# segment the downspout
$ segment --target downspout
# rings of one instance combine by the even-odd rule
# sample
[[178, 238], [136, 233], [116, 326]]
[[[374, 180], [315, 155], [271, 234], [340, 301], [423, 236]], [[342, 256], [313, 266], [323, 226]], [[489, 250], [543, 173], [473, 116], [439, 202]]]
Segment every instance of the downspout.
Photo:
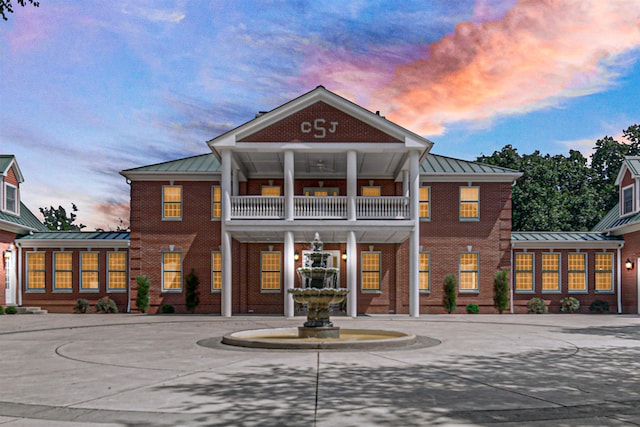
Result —
[[510, 278], [509, 283], [510, 283], [509, 287], [510, 299], [510, 313], [514, 315], [514, 303], [513, 299], [514, 293], [513, 289], [514, 283], [513, 277], [514, 273], [513, 263], [514, 261], [514, 246], [515, 245], [511, 244], [510, 255]]
[[126, 311], [127, 313], [131, 313], [131, 287], [130, 274], [131, 262], [130, 243], [130, 239], [129, 242], [127, 249], [128, 268], [127, 269], [127, 306]]
[[618, 246], [617, 251], [617, 272], [616, 276], [617, 282], [617, 310], [618, 314], [622, 314], [622, 307], [621, 284], [621, 269], [622, 265], [621, 260], [621, 249], [624, 244], [624, 242]]

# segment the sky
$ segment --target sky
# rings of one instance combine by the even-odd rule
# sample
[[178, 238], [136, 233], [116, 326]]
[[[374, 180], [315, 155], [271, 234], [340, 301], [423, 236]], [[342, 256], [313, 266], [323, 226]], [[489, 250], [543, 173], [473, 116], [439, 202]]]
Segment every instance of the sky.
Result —
[[576, 149], [588, 157], [597, 140], [609, 135], [620, 141], [622, 130], [640, 121], [640, 0], [496, 0], [370, 1], [120, 0], [40, 0], [40, 7], [14, 5], [15, 12], [0, 22], [0, 154], [14, 154], [26, 181], [21, 186], [21, 200], [37, 215], [40, 207], [78, 205], [77, 222], [88, 226], [84, 230], [113, 229], [128, 218], [129, 186], [119, 172], [126, 169], [210, 152], [205, 142], [254, 118], [257, 111], [268, 111], [320, 85], [435, 142], [431, 152], [470, 161], [510, 144], [521, 153], [565, 154]]

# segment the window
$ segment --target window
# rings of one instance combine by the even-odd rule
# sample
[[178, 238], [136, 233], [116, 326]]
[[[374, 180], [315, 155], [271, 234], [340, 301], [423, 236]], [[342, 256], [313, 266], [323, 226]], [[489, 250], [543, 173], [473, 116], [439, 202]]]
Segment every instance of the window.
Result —
[[419, 192], [419, 212], [420, 218], [429, 219], [430, 217], [430, 187], [420, 187]]
[[221, 219], [221, 186], [212, 186], [212, 219]]
[[609, 253], [599, 253], [595, 255], [595, 292], [613, 292], [613, 254]]
[[222, 287], [222, 259], [221, 252], [217, 251], [211, 253], [212, 278], [211, 276], [211, 292], [217, 292], [221, 291]]
[[381, 195], [381, 187], [379, 186], [363, 186], [361, 190], [362, 192], [362, 196], [365, 197], [380, 197]]
[[279, 292], [281, 287], [281, 253], [274, 251], [263, 251], [261, 254], [261, 291], [270, 292]]
[[305, 196], [321, 197], [334, 196], [338, 196], [340, 190], [336, 187], [304, 187], [303, 192]]
[[163, 292], [180, 291], [182, 290], [182, 252], [163, 252], [163, 263], [162, 290]]
[[125, 291], [127, 287], [127, 252], [108, 252], [107, 257], [108, 270], [107, 273], [107, 291]]
[[479, 291], [479, 274], [478, 263], [479, 253], [460, 253], [460, 292], [475, 292]]
[[479, 187], [460, 187], [460, 219], [465, 220], [475, 220], [479, 219]]
[[622, 215], [631, 214], [634, 210], [634, 189], [633, 184], [622, 189]]
[[26, 287], [26, 291], [45, 291], [45, 254], [41, 252], [26, 252], [26, 268], [27, 274]]
[[261, 189], [261, 195], [264, 196], [272, 196], [277, 197], [281, 196], [281, 187], [279, 186], [262, 186]]
[[419, 288], [420, 292], [430, 292], [430, 254], [427, 252], [423, 252], [419, 254]]
[[163, 219], [178, 220], [182, 218], [182, 186], [163, 186]]
[[18, 212], [18, 206], [17, 187], [7, 183], [5, 183], [5, 210], [9, 212], [17, 214]]
[[98, 252], [81, 252], [81, 265], [80, 288], [81, 291], [99, 291], [99, 265]]
[[527, 292], [534, 292], [533, 268], [534, 262], [534, 253], [515, 253], [515, 288], [516, 292], [526, 293]]
[[361, 288], [363, 292], [380, 291], [381, 289], [381, 252], [376, 252], [370, 251], [361, 253]]
[[568, 292], [587, 292], [586, 271], [586, 254], [580, 253], [574, 253], [572, 254], [568, 254]]
[[53, 291], [71, 291], [72, 289], [73, 272], [72, 261], [72, 252], [54, 252], [53, 256], [54, 262], [54, 274]]
[[560, 292], [560, 253], [544, 253], [542, 257], [541, 284], [542, 292]]

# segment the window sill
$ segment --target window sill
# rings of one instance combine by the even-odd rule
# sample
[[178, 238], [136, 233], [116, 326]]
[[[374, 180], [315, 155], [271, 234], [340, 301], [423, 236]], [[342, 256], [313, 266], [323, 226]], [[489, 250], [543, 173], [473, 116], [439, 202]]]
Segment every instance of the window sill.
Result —
[[128, 290], [124, 289], [107, 289], [107, 293], [124, 293]]

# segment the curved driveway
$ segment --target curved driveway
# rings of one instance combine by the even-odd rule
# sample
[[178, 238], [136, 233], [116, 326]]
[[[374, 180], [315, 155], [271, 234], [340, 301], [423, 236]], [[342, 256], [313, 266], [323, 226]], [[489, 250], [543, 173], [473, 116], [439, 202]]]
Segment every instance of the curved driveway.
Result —
[[348, 318], [332, 317], [337, 327], [399, 330], [441, 341], [437, 346], [419, 345], [401, 349], [370, 351], [289, 351], [234, 348], [219, 344], [207, 347], [197, 343], [213, 342], [230, 331], [302, 325], [304, 318], [187, 316], [183, 315], [38, 315], [0, 316], [0, 425], [21, 426], [212, 426], [222, 425], [289, 426], [491, 425], [510, 426], [640, 426], [640, 320], [639, 316], [589, 315], [426, 315], [416, 319], [400, 316]]

